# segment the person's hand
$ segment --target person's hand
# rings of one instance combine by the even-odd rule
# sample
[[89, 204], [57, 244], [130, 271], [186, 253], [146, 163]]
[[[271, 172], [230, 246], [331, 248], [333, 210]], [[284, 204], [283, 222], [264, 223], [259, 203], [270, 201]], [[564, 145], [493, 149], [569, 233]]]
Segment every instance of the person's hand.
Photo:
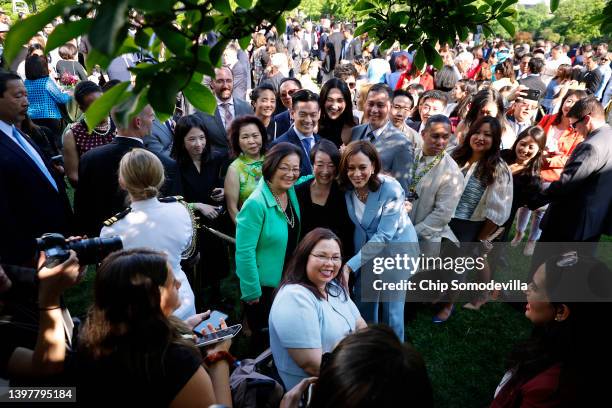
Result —
[[211, 312], [209, 309], [208, 311], [190, 316], [184, 322], [192, 331], [196, 326], [210, 317]]
[[508, 95], [507, 100], [509, 101], [513, 101], [518, 98], [526, 96], [526, 92], [529, 88], [524, 85], [520, 85], [516, 88]]
[[58, 164], [52, 164], [53, 167], [56, 172], [60, 175], [65, 175], [65, 170], [63, 166]]
[[11, 281], [4, 271], [1, 265], [0, 266], [0, 293], [2, 293], [6, 292], [12, 287], [12, 283]]
[[[231, 338], [223, 341], [216, 343], [206, 348], [207, 355], [213, 354], [219, 351], [223, 351], [228, 352], [230, 348], [232, 343]], [[220, 319], [220, 328], [216, 329], [210, 322], [207, 326], [210, 333], [215, 333], [220, 330], [227, 329], [227, 325], [224, 319]], [[207, 334], [207, 330], [202, 328], [202, 334], [205, 335]]]
[[254, 305], [259, 303], [260, 298], [255, 298], [257, 299], [254, 299], [250, 301], [246, 301], [247, 304], [250, 305]]
[[350, 273], [351, 275], [352, 269], [347, 265], [349, 264], [345, 264], [342, 270], [342, 272], [344, 279], [344, 287], [347, 292], [349, 292], [349, 286], [348, 288]]
[[213, 219], [217, 218], [219, 214], [216, 207], [207, 204], [197, 203], [196, 202], [195, 207], [202, 215], [209, 219]]
[[215, 201], [220, 202], [224, 201], [224, 189], [222, 188], [216, 188], [212, 190], [211, 198]]
[[39, 269], [38, 273], [39, 285], [39, 305], [42, 307], [54, 306], [59, 300], [60, 295], [67, 289], [79, 283], [83, 276], [85, 270], [85, 266], [79, 266], [78, 260], [75, 251], [70, 250], [70, 255], [68, 259], [60, 265], [50, 268], [44, 266], [46, 259], [44, 252], [41, 252], [39, 260]]
[[405, 205], [406, 212], [410, 213], [410, 210], [411, 212], [413, 206], [411, 201], [410, 203], [409, 199], [404, 201], [404, 207]]
[[282, 399], [279, 408], [297, 408], [304, 392], [307, 390], [310, 385], [317, 381], [318, 377], [310, 377], [302, 380], [284, 395]]

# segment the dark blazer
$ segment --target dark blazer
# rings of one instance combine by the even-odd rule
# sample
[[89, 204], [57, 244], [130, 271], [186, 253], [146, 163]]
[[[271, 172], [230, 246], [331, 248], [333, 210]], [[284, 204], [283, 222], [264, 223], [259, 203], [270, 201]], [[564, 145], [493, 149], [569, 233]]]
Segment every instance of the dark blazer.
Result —
[[[79, 181], [75, 196], [75, 214], [77, 218], [77, 231], [81, 234], [86, 234], [90, 237], [99, 236], [104, 221], [127, 207], [127, 194], [119, 188], [118, 177], [119, 162], [125, 154], [134, 148], [144, 148], [143, 144], [133, 139], [122, 137], [117, 137], [109, 144], [95, 148], [89, 151], [82, 156], [79, 163]], [[177, 171], [176, 164], [173, 160], [165, 156], [156, 154], [164, 166], [166, 180], [161, 192], [162, 196], [176, 194], [180, 189], [180, 181], [176, 175]]]
[[173, 142], [173, 131], [169, 126], [167, 121], [163, 123], [154, 118], [151, 134], [144, 137], [143, 141], [146, 149], [152, 152], [160, 154], [165, 156], [170, 157], [171, 150]]
[[[349, 61], [353, 61], [357, 57], [361, 56], [362, 52], [361, 43], [359, 38], [354, 38], [350, 40], [349, 46], [347, 50], [345, 55], [344, 55], [339, 59], [344, 59]], [[345, 39], [342, 43], [342, 48], [343, 50], [347, 40]]]
[[342, 46], [344, 40], [344, 36], [343, 33], [339, 32], [334, 32], [328, 37], [328, 42], [331, 42], [334, 46], [335, 53], [336, 59], [336, 63], [338, 63], [340, 59], [340, 55]]
[[291, 126], [291, 123], [290, 112], [286, 110], [274, 116], [274, 121], [277, 125], [276, 134], [280, 136], [287, 132]]
[[35, 239], [48, 232], [57, 232], [65, 235], [72, 232], [72, 213], [62, 177], [58, 175], [35, 143], [28, 136], [24, 137], [39, 153], [58, 186], [59, 191], [56, 191], [38, 167], [24, 151], [4, 133], [0, 131], [0, 255], [3, 263], [27, 266], [36, 266], [35, 259], [36, 250]]
[[[282, 142], [288, 142], [294, 144], [300, 148], [301, 155], [300, 176], [310, 175], [313, 171], [312, 165], [304, 147], [293, 127], [291, 127], [288, 131], [271, 143], [270, 147]], [[314, 135], [315, 143], [320, 141], [320, 136], [316, 134]]]
[[531, 75], [519, 80], [519, 84], [526, 86], [530, 89], [540, 90], [540, 102], [546, 93], [546, 89], [547, 87], [545, 83], [541, 80], [541, 76], [537, 75]]
[[[376, 138], [374, 145], [378, 152], [382, 163], [382, 170], [396, 179], [401, 185], [406, 193], [411, 181], [411, 177], [410, 173], [414, 157], [414, 148], [411, 143], [402, 132], [394, 127], [391, 123], [387, 123], [386, 127], [382, 134]], [[361, 140], [365, 140], [369, 141], [368, 135], [370, 131], [369, 123], [353, 127], [351, 141]]]
[[[229, 154], [229, 143], [226, 130], [223, 125], [220, 111], [218, 105], [213, 115], [199, 111], [195, 113], [202, 122], [205, 129], [208, 143], [211, 145], [213, 157], [226, 156]], [[233, 100], [235, 114], [234, 119], [241, 116], [252, 114], [254, 113], [252, 107], [245, 101], [234, 97]]]
[[422, 122], [421, 121], [417, 121], [407, 120], [406, 123], [407, 125], [418, 133]]
[[559, 180], [554, 182], [538, 197], [541, 201], [529, 204], [532, 209], [544, 202], [551, 202], [541, 224], [543, 232], [541, 241], [555, 242], [584, 241], [597, 238], [602, 234], [612, 234], [612, 128], [606, 125], [589, 134], [585, 140], [577, 146], [566, 163]]

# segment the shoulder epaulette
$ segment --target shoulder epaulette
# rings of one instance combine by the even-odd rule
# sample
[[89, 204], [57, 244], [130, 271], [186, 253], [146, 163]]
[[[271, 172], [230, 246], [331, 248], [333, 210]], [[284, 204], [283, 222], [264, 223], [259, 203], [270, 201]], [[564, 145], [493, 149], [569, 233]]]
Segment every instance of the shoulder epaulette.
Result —
[[132, 211], [131, 207], [129, 207], [124, 210], [118, 213], [112, 217], [104, 221], [104, 226], [110, 226], [112, 225], [124, 217]]
[[171, 196], [167, 197], [159, 198], [158, 201], [164, 203], [168, 203], [184, 201], [184, 198], [181, 196]]

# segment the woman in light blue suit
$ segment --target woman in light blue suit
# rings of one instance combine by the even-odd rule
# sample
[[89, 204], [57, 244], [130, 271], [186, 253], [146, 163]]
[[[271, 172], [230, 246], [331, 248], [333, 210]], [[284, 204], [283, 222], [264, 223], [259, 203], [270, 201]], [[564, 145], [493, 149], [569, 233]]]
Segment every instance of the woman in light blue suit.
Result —
[[356, 141], [349, 144], [343, 153], [339, 170], [339, 182], [346, 190], [345, 197], [349, 215], [355, 226], [354, 245], [357, 252], [346, 264], [344, 268], [345, 275], [355, 272], [355, 291], [358, 308], [367, 322], [379, 323], [379, 306], [381, 307], [382, 323], [388, 324], [403, 342], [404, 334], [404, 314], [405, 290], [381, 291], [381, 282], [390, 283], [408, 279], [414, 271], [410, 268], [385, 269], [381, 274], [377, 267], [381, 267], [381, 259], [407, 255], [411, 257], [417, 257], [419, 253], [417, 235], [405, 208], [405, 196], [401, 185], [392, 177], [379, 174], [381, 167], [380, 159], [374, 146], [369, 141]]

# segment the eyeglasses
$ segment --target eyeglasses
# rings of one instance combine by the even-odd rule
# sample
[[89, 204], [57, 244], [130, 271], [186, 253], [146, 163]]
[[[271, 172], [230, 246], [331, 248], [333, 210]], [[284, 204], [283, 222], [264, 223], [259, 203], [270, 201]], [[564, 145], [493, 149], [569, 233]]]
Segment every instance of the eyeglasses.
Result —
[[570, 123], [569, 127], [575, 130], [578, 124], [584, 120], [588, 115], [585, 115], [573, 123]]
[[290, 168], [282, 166], [283, 167], [278, 167], [277, 170], [281, 172], [286, 174], [290, 173], [299, 174], [300, 172], [300, 168]]
[[332, 261], [330, 262], [336, 263], [340, 263], [342, 262], [342, 258], [337, 256], [328, 257], [324, 255], [320, 254], [309, 254], [312, 256], [318, 259], [323, 262]]

